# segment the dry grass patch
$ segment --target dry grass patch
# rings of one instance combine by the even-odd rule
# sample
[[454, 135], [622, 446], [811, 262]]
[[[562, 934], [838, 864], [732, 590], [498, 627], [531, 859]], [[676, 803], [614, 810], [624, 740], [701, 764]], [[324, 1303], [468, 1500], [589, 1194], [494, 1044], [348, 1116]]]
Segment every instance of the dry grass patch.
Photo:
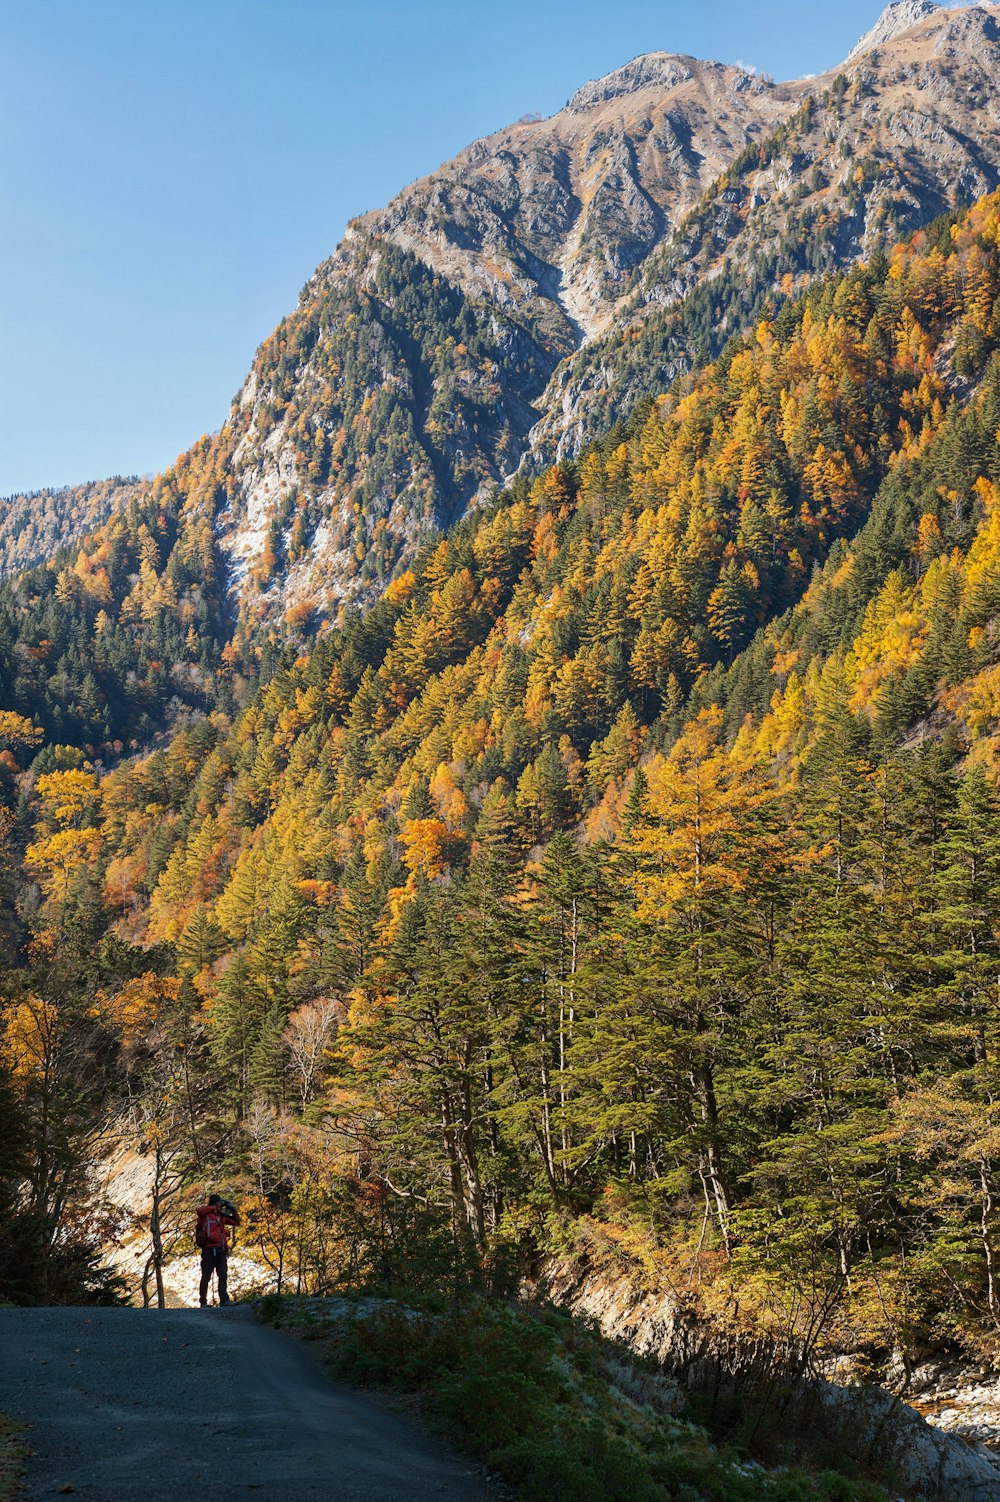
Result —
[[24, 1462], [28, 1453], [24, 1440], [24, 1429], [8, 1416], [0, 1414], [0, 1502], [12, 1502], [20, 1490], [24, 1473]]

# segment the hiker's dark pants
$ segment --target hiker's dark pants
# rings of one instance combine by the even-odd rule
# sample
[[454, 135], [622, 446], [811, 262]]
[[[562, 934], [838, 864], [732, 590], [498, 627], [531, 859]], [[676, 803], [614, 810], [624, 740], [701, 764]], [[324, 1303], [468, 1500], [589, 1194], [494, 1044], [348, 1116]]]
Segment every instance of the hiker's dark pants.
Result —
[[217, 1273], [219, 1301], [223, 1303], [228, 1302], [227, 1280], [227, 1250], [223, 1247], [203, 1247], [201, 1253], [200, 1303], [206, 1305], [209, 1286], [213, 1272]]

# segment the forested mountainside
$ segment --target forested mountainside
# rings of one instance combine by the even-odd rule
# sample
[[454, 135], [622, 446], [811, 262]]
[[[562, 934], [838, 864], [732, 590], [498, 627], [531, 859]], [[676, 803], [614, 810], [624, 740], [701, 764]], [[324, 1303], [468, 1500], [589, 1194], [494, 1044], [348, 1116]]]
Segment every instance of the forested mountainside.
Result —
[[[159, 483], [180, 496], [191, 470], [212, 469], [217, 487], [193, 507], [208, 520], [241, 662], [276, 630], [286, 635], [337, 621], [345, 602], [370, 603], [421, 549], [521, 467], [530, 479], [548, 460], [574, 458], [647, 397], [720, 355], [727, 339], [775, 312], [814, 277], [886, 246], [958, 202], [971, 202], [1000, 182], [1000, 10], [989, 4], [954, 10], [903, 2], [891, 7], [845, 65], [815, 79], [780, 85], [742, 70], [664, 53], [649, 53], [582, 89], [551, 119], [523, 121], [481, 141], [381, 209], [355, 220], [339, 248], [307, 283], [296, 309], [264, 344], [221, 432], [195, 448]], [[34, 587], [42, 601], [55, 581], [39, 575]], [[137, 573], [141, 559], [133, 549], [126, 570]]]
[[116, 488], [107, 496], [113, 513], [103, 527], [40, 565], [0, 580], [0, 708], [29, 718], [51, 744], [67, 743], [105, 761], [148, 742], [152, 735], [190, 710], [203, 711], [240, 693], [243, 682], [231, 644], [232, 624], [225, 566], [214, 531], [213, 520], [227, 486], [226, 447], [205, 438], [156, 481]]
[[972, 202], [999, 182], [1000, 142], [995, 105], [1000, 59], [998, 13], [982, 6], [946, 12], [930, 2], [912, 7], [904, 2], [891, 7], [842, 70], [813, 81], [797, 109], [766, 140], [749, 142], [645, 263], [606, 337], [592, 340], [559, 367], [540, 403], [543, 416], [529, 439], [532, 456], [554, 458], [576, 454], [641, 393], [661, 389], [679, 373], [718, 355], [729, 337], [817, 275], [894, 241], [956, 204]]
[[725, 339], [812, 275], [895, 239], [958, 201], [971, 202], [1000, 182], [1000, 131], [996, 125], [1000, 58], [997, 8], [933, 9], [921, 19], [906, 5], [887, 11], [878, 46], [822, 78], [784, 85], [688, 58], [653, 53], [584, 88], [551, 120], [523, 123], [478, 143], [380, 212], [356, 220], [339, 250], [305, 288], [298, 308], [264, 347], [232, 414], [238, 484], [219, 526], [243, 581], [245, 608], [272, 613], [302, 601], [329, 605], [383, 583], [423, 538], [523, 461], [572, 456], [647, 393], [719, 353]]
[[[3, 1188], [22, 1173], [31, 1187], [0, 1273], [5, 1294], [59, 1297], [101, 1245], [84, 1171], [94, 1134], [109, 1113], [124, 1112], [162, 1170], [220, 1174], [245, 1195], [246, 1244], [305, 1289], [452, 1269], [501, 1287], [556, 1249], [632, 1267], [714, 1328], [731, 1354], [767, 1335], [784, 1352], [907, 1350], [948, 1341], [992, 1353], [998, 1328], [995, 978], [1000, 964], [1000, 812], [992, 771], [997, 722], [995, 643], [1000, 581], [1000, 197], [992, 196], [848, 272], [825, 278], [580, 457], [528, 478], [457, 524], [380, 597], [277, 670], [238, 714], [226, 699], [164, 744], [103, 774], [80, 750], [48, 745], [25, 714], [3, 714], [7, 846]], [[175, 603], [157, 595], [153, 621], [181, 619], [190, 597], [177, 579]]]
[[114, 511], [122, 509], [137, 492], [140, 482], [139, 477], [114, 476], [106, 480], [0, 498], [0, 576], [7, 576], [46, 561], [63, 547], [100, 527]]

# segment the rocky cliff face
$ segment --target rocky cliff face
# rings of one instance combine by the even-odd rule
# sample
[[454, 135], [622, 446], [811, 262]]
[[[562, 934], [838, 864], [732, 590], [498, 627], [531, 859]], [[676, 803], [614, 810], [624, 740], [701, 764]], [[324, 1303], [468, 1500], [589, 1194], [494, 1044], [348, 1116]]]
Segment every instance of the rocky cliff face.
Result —
[[230, 418], [233, 482], [219, 522], [246, 618], [329, 613], [346, 599], [375, 592], [418, 544], [519, 466], [573, 455], [643, 394], [716, 354], [729, 335], [806, 280], [912, 230], [956, 202], [974, 199], [1000, 182], [1000, 11], [992, 4], [948, 11], [923, 0], [898, 0], [840, 68], [819, 79], [778, 85], [742, 70], [657, 51], [582, 87], [551, 119], [523, 121], [474, 144], [381, 210], [354, 220], [342, 244], [305, 287], [298, 308], [262, 348]]
[[578, 90], [561, 113], [540, 122], [524, 122], [476, 143], [433, 176], [405, 191], [388, 209], [358, 222], [369, 233], [388, 236], [456, 283], [470, 297], [489, 296], [501, 307], [517, 307], [557, 350], [604, 329], [650, 254], [746, 143], [762, 139], [794, 109], [795, 88], [777, 87], [739, 68], [653, 52]]
[[937, 12], [941, 7], [933, 0], [892, 0], [874, 26], [862, 36], [848, 55], [847, 63], [891, 40]]
[[853, 62], [810, 84], [793, 115], [762, 145], [742, 152], [643, 266], [629, 304], [618, 312], [610, 328], [560, 364], [538, 404], [543, 416], [529, 437], [528, 452], [535, 461], [573, 456], [644, 391], [661, 390], [679, 373], [716, 355], [732, 333], [751, 324], [782, 295], [822, 273], [898, 240], [958, 203], [972, 202], [1000, 182], [1000, 10], [985, 5], [954, 11], [903, 1], [890, 9], [856, 53]]
[[[849, 1370], [831, 1380], [817, 1378], [801, 1382], [799, 1398], [804, 1410], [794, 1420], [820, 1426], [832, 1441], [850, 1448], [851, 1456], [907, 1493], [929, 1502], [992, 1502], [1000, 1493], [1000, 1459], [992, 1446], [997, 1439], [981, 1416], [992, 1389], [975, 1386], [976, 1375], [951, 1368], [949, 1389], [934, 1388], [931, 1375], [907, 1394], [907, 1402], [886, 1389], [853, 1381]], [[660, 1363], [682, 1388], [705, 1390], [716, 1381], [712, 1331], [687, 1320], [673, 1296], [638, 1287], [623, 1273], [592, 1268], [583, 1263], [559, 1263], [547, 1268], [546, 1291], [558, 1302], [597, 1325], [603, 1334]], [[963, 1425], [959, 1417], [962, 1407], [967, 1405], [971, 1420]], [[934, 1401], [942, 1390], [950, 1406]], [[975, 1409], [979, 1423], [971, 1421]]]
[[796, 108], [797, 88], [780, 88], [736, 68], [656, 52], [584, 87], [550, 120], [521, 122], [474, 145], [381, 210], [353, 222], [341, 246], [305, 287], [298, 309], [263, 347], [234, 409], [236, 491], [221, 520], [237, 583], [255, 609], [311, 602], [322, 607], [385, 580], [402, 555], [520, 463], [547, 383], [559, 362], [610, 326], [650, 258], [729, 162], [750, 143], [761, 142]]

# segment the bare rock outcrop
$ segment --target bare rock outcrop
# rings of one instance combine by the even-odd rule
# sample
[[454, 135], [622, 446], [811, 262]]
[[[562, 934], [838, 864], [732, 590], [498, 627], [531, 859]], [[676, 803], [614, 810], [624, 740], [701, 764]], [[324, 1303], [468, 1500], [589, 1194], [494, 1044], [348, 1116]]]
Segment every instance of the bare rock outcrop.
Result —
[[[914, 1375], [907, 1401], [882, 1387], [850, 1381], [838, 1382], [814, 1376], [799, 1379], [798, 1413], [790, 1413], [790, 1423], [820, 1423], [856, 1457], [908, 1495], [929, 1502], [994, 1502], [1000, 1495], [1000, 1455], [981, 1442], [997, 1433], [992, 1427], [1000, 1386], [986, 1385], [980, 1372], [980, 1387], [963, 1387], [962, 1383], [976, 1381], [976, 1375], [951, 1368], [937, 1371], [929, 1364]], [[686, 1316], [673, 1295], [640, 1289], [627, 1277], [593, 1269], [582, 1263], [562, 1262], [547, 1268], [544, 1284], [549, 1295], [576, 1314], [589, 1319], [607, 1336], [662, 1364], [681, 1386], [695, 1388], [715, 1369], [712, 1333]], [[973, 1424], [952, 1422], [953, 1413], [967, 1400], [966, 1417], [978, 1405], [983, 1416], [979, 1432]], [[958, 1385], [932, 1387], [949, 1374]], [[951, 1407], [938, 1406], [947, 1392]], [[939, 1402], [928, 1399], [933, 1390]]]
[[941, 7], [935, 0], [894, 0], [886, 8], [874, 26], [855, 44], [847, 58], [849, 62], [887, 42], [939, 11]]

